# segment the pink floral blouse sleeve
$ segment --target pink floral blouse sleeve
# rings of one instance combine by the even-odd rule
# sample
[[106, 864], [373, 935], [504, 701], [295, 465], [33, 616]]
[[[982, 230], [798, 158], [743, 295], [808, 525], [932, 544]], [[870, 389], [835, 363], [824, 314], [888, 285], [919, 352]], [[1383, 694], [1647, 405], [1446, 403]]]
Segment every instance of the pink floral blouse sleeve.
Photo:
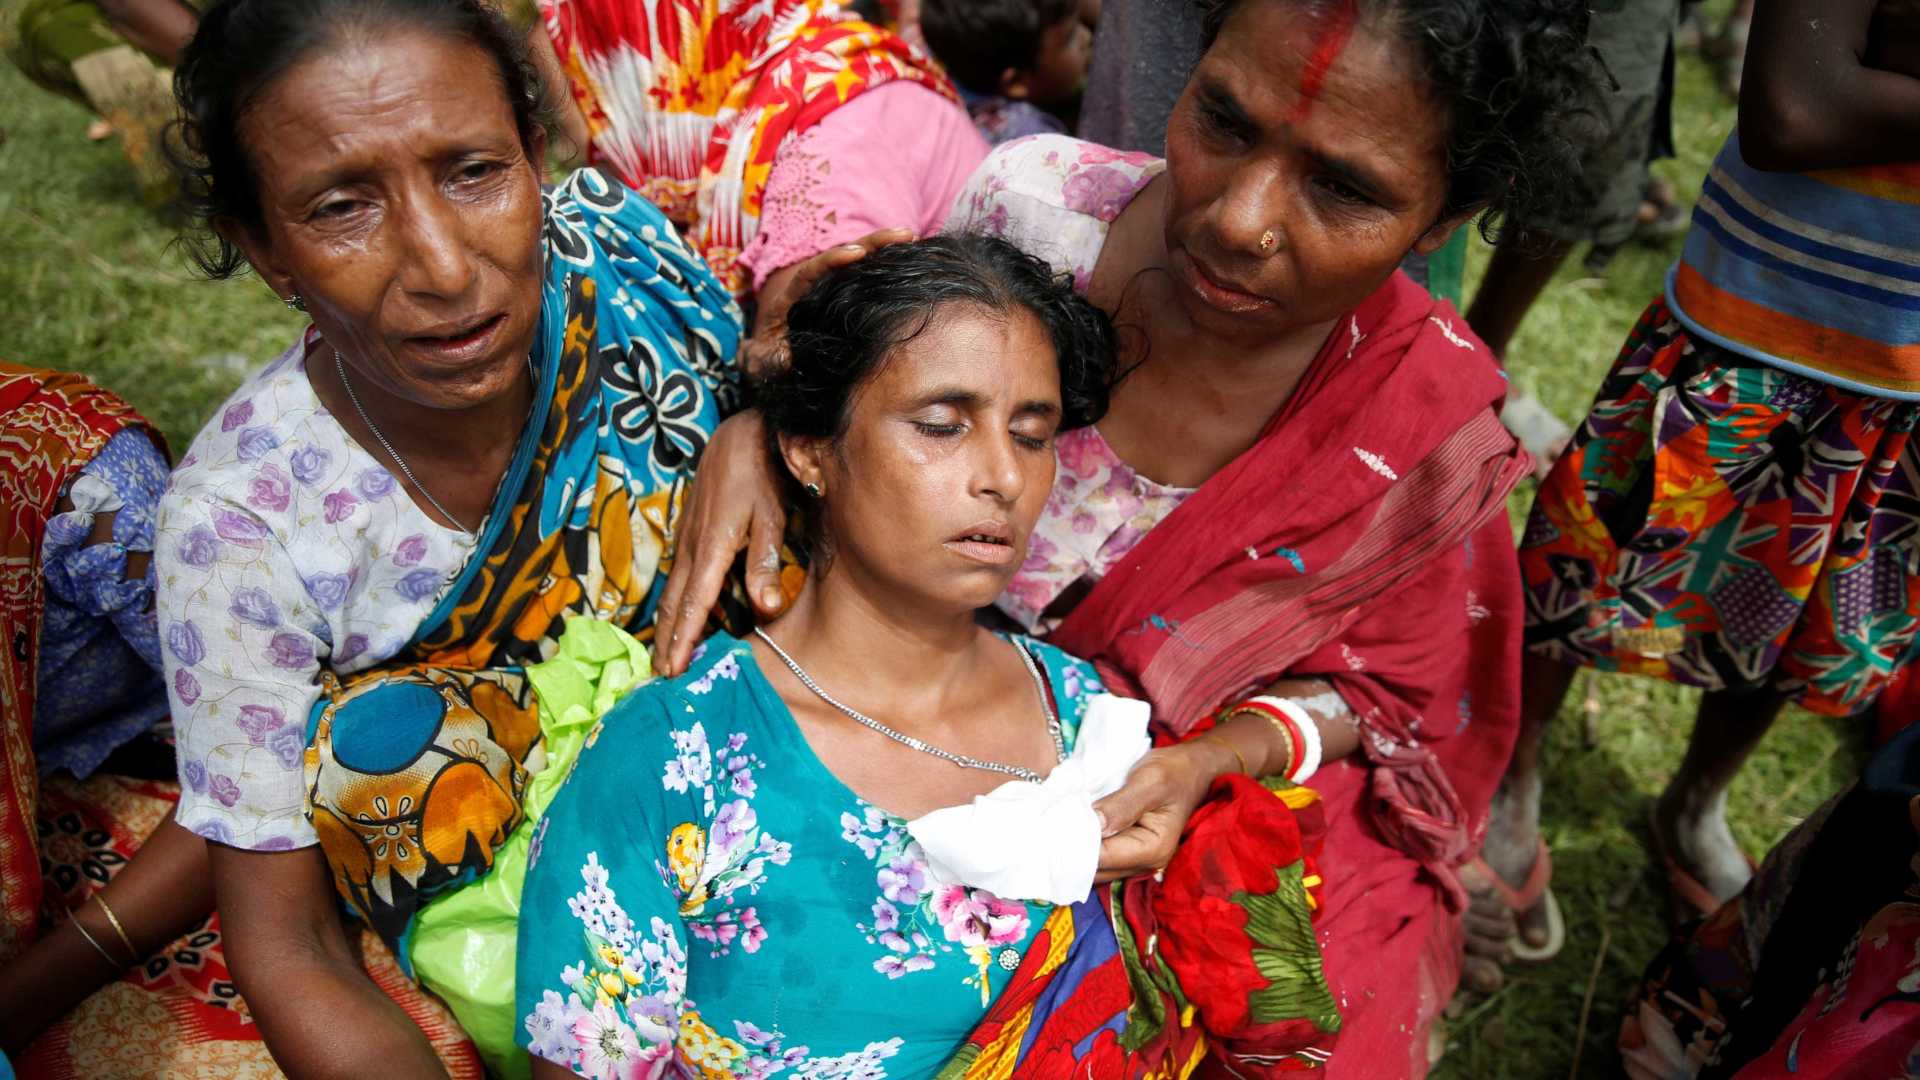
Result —
[[969, 179], [946, 222], [947, 233], [976, 232], [1001, 237], [1074, 277], [1076, 288], [1084, 291], [1112, 223], [1141, 190], [1164, 170], [1164, 161], [1147, 154], [1118, 151], [1063, 135], [1038, 135], [1005, 143], [993, 150]]

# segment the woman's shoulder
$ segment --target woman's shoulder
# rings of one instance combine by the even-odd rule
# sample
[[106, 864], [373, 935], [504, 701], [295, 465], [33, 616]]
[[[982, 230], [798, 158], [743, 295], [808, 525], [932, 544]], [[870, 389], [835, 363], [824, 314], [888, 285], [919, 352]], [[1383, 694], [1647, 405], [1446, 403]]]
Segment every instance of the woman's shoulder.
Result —
[[291, 508], [298, 486], [310, 486], [333, 467], [346, 465], [348, 436], [320, 402], [306, 376], [304, 357], [308, 342], [304, 336], [281, 355], [247, 378], [206, 421], [173, 471], [166, 498], [167, 505], [179, 510], [194, 505], [245, 505], [265, 520]]
[[722, 630], [697, 646], [685, 672], [672, 678], [656, 678], [633, 689], [608, 714], [605, 731], [617, 730], [620, 741], [645, 737], [648, 731], [659, 731], [662, 726], [680, 731], [699, 730], [725, 734], [742, 725], [755, 711], [749, 707], [755, 688], [751, 675], [755, 663], [750, 645]]
[[705, 268], [699, 256], [689, 247], [681, 233], [664, 212], [641, 193], [627, 186], [611, 173], [596, 166], [582, 166], [542, 191], [549, 247], [560, 259], [582, 266], [597, 265], [600, 259], [625, 260], [648, 256], [646, 261], [653, 264], [665, 256], [684, 266]]
[[950, 230], [968, 223], [977, 203], [991, 209], [1016, 198], [1110, 223], [1135, 194], [1165, 168], [1164, 160], [1150, 154], [1117, 150], [1063, 134], [1039, 134], [1012, 140], [995, 147], [973, 173], [947, 224]]
[[[307, 380], [302, 342], [246, 381], [207, 422], [171, 477], [158, 511], [156, 548], [165, 564], [202, 584], [222, 579], [221, 566], [247, 565], [265, 577], [262, 586], [294, 600], [309, 596], [332, 611], [351, 592], [376, 605], [427, 605], [469, 553], [470, 541], [428, 519], [389, 469], [359, 445], [323, 405]], [[287, 561], [298, 574], [285, 574]]]
[[752, 651], [746, 643], [722, 631], [702, 645], [684, 673], [674, 678], [657, 678], [631, 690], [595, 723], [564, 786], [592, 802], [617, 799], [655, 823], [713, 814], [730, 797], [750, 790], [754, 772], [768, 758], [766, 726], [752, 673]]

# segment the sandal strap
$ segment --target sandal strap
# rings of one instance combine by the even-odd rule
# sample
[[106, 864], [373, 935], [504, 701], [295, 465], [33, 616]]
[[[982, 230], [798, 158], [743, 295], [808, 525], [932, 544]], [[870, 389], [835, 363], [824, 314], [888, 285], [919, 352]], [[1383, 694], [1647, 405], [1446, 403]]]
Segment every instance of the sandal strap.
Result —
[[1546, 892], [1551, 880], [1552, 868], [1550, 849], [1542, 836], [1537, 839], [1536, 857], [1525, 881], [1518, 887], [1513, 886], [1481, 860], [1476, 860], [1493, 890], [1505, 906], [1516, 914], [1531, 910]]

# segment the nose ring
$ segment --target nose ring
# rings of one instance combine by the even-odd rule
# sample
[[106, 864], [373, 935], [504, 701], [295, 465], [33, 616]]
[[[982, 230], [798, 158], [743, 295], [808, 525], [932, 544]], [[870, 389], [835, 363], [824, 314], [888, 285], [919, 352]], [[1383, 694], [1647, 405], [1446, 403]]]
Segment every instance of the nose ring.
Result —
[[1270, 254], [1276, 246], [1277, 240], [1275, 234], [1272, 230], [1266, 230], [1260, 238], [1259, 245], [1263, 254]]

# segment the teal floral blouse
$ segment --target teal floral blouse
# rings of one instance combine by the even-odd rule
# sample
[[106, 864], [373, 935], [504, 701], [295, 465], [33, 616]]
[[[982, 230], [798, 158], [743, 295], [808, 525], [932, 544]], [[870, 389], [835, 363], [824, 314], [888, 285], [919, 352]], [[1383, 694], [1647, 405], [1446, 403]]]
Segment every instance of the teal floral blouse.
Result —
[[[723, 633], [708, 641], [684, 676], [639, 688], [607, 713], [536, 831], [522, 904], [516, 989], [522, 1042], [533, 1054], [593, 1078], [679, 1076], [853, 1080], [930, 1076], [946, 1063], [1003, 988], [1050, 909], [959, 886], [936, 888], [904, 821], [863, 802], [819, 761], [744, 642]], [[1044, 644], [1020, 638], [1048, 676], [1069, 748], [1088, 698], [1101, 689], [1092, 667]]]

